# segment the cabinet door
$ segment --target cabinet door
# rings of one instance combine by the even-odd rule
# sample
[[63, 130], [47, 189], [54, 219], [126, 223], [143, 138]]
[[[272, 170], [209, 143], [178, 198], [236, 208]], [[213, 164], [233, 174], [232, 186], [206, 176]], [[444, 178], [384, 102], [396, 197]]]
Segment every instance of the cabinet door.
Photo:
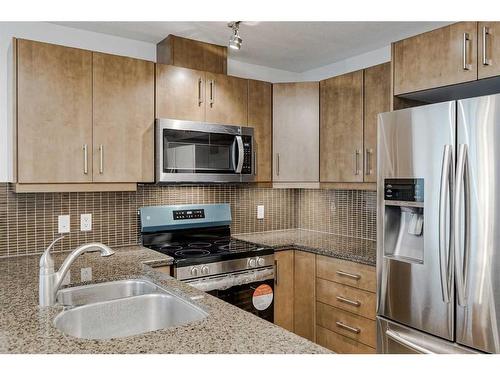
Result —
[[156, 64], [156, 117], [182, 120], [201, 121], [205, 121], [205, 72], [169, 65]]
[[294, 332], [294, 251], [291, 250], [276, 252], [275, 255], [275, 267], [274, 310], [274, 323], [290, 331]]
[[391, 72], [390, 63], [383, 64], [371, 67], [364, 70], [364, 112], [363, 110], [364, 124], [364, 182], [377, 182], [377, 173], [376, 169], [377, 163], [377, 132], [378, 114], [384, 112], [390, 111], [391, 93]]
[[249, 80], [248, 83], [248, 126], [254, 128], [254, 140], [256, 163], [256, 177], [255, 182], [272, 182], [271, 164], [272, 156], [272, 87], [271, 83], [253, 80]]
[[479, 42], [478, 44], [479, 48], [478, 55], [478, 79], [500, 75], [500, 22], [479, 22], [478, 27], [478, 38]]
[[315, 254], [301, 251], [295, 251], [294, 268], [294, 332], [299, 335], [312, 341], [315, 341], [315, 282], [316, 278], [315, 273]]
[[362, 168], [363, 164], [363, 71], [354, 72], [331, 78], [320, 82], [321, 111], [320, 134], [320, 182], [363, 182]]
[[304, 82], [302, 83], [281, 83], [273, 85], [273, 182], [319, 182], [319, 87], [317, 82]]
[[94, 182], [152, 182], [154, 177], [154, 63], [131, 58], [100, 53], [93, 53], [93, 170]]
[[244, 79], [220, 74], [206, 72], [206, 121], [210, 123], [214, 123], [230, 125], [247, 125], [248, 107], [248, 80]]
[[394, 84], [394, 94], [396, 95], [465, 82], [477, 80], [477, 22], [460, 22], [397, 42], [393, 44]]
[[75, 183], [92, 181], [92, 167], [90, 158], [92, 150], [92, 53], [88, 51], [26, 40], [17, 40], [17, 166], [18, 183]]

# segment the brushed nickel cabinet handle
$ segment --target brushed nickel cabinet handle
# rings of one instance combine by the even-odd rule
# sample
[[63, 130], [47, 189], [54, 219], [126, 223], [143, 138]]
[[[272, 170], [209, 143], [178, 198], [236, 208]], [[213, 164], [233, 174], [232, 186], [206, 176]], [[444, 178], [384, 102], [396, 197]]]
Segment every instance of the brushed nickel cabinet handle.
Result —
[[336, 299], [340, 302], [344, 303], [358, 307], [362, 304], [358, 301], [354, 301], [341, 296], [336, 296]]
[[255, 150], [253, 153], [253, 157], [254, 171], [254, 175], [257, 176], [257, 153]]
[[103, 156], [104, 151], [102, 143], [101, 145], [99, 145], [100, 158], [99, 171], [100, 174], [103, 174], [104, 165], [103, 160], [104, 154]]
[[344, 271], [339, 270], [335, 272], [337, 273], [336, 274], [340, 276], [351, 278], [357, 280], [358, 280], [362, 277], [360, 275], [356, 274], [349, 273]]
[[198, 83], [198, 104], [200, 107], [202, 103], [203, 104], [204, 101], [203, 96], [203, 89], [202, 91], [203, 86], [203, 82], [202, 78], [199, 78]]
[[84, 161], [84, 166], [83, 170], [84, 174], [88, 174], [88, 148], [87, 144], [85, 144], [83, 145]]
[[278, 262], [275, 258], [274, 262], [275, 276], [275, 285], [278, 285]]
[[467, 71], [471, 70], [471, 64], [468, 63], [468, 42], [470, 42], [471, 41], [469, 33], [465, 32], [464, 34], [463, 32], [463, 70]]
[[372, 161], [373, 149], [366, 149], [366, 172], [365, 170], [366, 175], [371, 175], [373, 171], [372, 170]]
[[209, 89], [210, 87], [209, 96], [210, 94], [209, 101], [210, 107], [214, 107], [213, 106], [215, 102], [215, 89], [216, 81], [214, 80], [210, 80], [209, 83]]
[[358, 334], [362, 331], [358, 328], [355, 328], [348, 325], [340, 321], [336, 321], [336, 325], [341, 328], [345, 329], [353, 333]]
[[488, 66], [492, 63], [491, 59], [488, 59], [487, 54], [487, 37], [492, 34], [490, 34], [490, 28], [486, 26], [482, 28], [482, 43], [483, 59], [482, 63], [484, 66]]
[[359, 175], [360, 174], [359, 163], [359, 158], [361, 151], [358, 149], [355, 150], [354, 161], [354, 173], [355, 175]]
[[276, 171], [278, 177], [280, 173], [280, 156], [278, 152], [276, 155]]

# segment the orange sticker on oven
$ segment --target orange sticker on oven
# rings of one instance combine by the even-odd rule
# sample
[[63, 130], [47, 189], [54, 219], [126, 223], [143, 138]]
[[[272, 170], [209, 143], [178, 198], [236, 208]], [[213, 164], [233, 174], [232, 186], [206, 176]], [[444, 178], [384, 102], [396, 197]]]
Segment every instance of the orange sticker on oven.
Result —
[[273, 300], [273, 291], [270, 286], [266, 284], [262, 284], [256, 288], [253, 294], [252, 301], [253, 304], [256, 309], [261, 311], [267, 309], [271, 304]]

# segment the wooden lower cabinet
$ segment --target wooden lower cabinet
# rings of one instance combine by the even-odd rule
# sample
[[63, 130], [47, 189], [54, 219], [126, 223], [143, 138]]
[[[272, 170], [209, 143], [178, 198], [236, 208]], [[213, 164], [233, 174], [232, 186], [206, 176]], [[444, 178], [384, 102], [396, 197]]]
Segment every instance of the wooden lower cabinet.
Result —
[[315, 254], [301, 251], [295, 251], [294, 268], [294, 332], [299, 335], [312, 341], [315, 341], [315, 284], [316, 280], [315, 273]]
[[338, 334], [320, 326], [316, 326], [316, 343], [327, 348], [338, 354], [375, 354], [376, 350], [369, 346], [363, 344], [358, 341], [354, 340]]
[[275, 252], [275, 277], [274, 300], [274, 323], [290, 331], [294, 331], [294, 250]]
[[317, 277], [339, 283], [344, 285], [348, 285], [356, 288], [369, 291], [375, 293], [376, 289], [376, 274], [375, 267], [338, 259], [325, 256], [317, 256]]

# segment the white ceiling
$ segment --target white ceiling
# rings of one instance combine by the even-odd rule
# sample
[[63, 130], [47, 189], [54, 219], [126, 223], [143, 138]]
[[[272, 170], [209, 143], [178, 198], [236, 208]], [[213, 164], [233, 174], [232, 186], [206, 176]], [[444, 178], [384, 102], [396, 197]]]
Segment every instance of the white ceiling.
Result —
[[[243, 39], [243, 45], [240, 51], [229, 50], [229, 57], [235, 60], [299, 73], [335, 62], [386, 46], [395, 41], [449, 24], [451, 22], [244, 22], [240, 27], [240, 34]], [[232, 31], [226, 26], [227, 22], [56, 22], [60, 25], [123, 37], [153, 43], [157, 43], [169, 34], [181, 36], [226, 46]]]

